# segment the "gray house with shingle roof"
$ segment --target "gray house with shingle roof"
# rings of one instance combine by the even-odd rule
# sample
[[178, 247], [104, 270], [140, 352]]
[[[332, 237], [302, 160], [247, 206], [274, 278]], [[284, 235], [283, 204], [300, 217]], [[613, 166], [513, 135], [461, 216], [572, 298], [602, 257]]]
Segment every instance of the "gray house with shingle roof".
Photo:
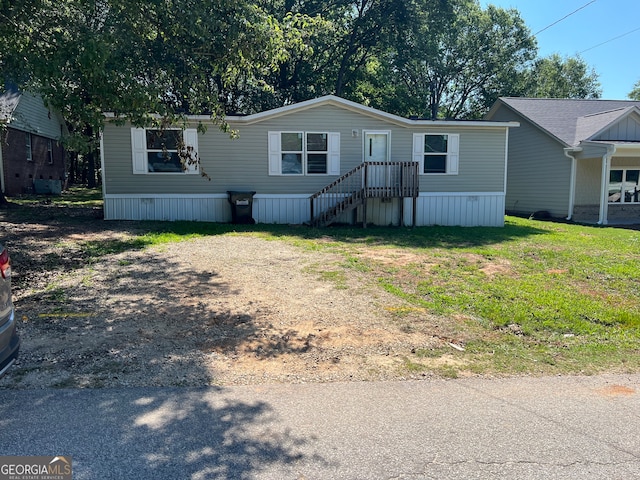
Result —
[[[226, 222], [235, 220], [230, 202], [241, 201], [247, 217], [258, 223], [276, 223], [326, 225], [332, 222], [386, 225], [429, 225], [504, 226], [504, 195], [507, 145], [510, 130], [517, 130], [518, 122], [458, 121], [407, 119], [333, 96], [326, 96], [246, 116], [227, 116], [226, 122], [239, 136], [233, 139], [213, 125], [209, 116], [189, 116], [187, 128], [147, 129], [112, 121], [115, 117], [109, 114], [102, 135], [102, 170], [105, 219], [154, 220], [189, 220]], [[179, 153], [185, 146], [201, 160], [197, 165], [182, 165]], [[251, 201], [235, 199], [231, 192], [255, 193]], [[205, 133], [197, 130], [198, 125], [209, 126]], [[205, 171], [211, 181], [200, 178]]]
[[616, 223], [640, 223], [640, 101], [562, 99], [499, 98], [485, 118], [492, 121], [519, 121], [521, 126], [509, 135], [506, 211], [523, 215], [545, 210], [555, 217], [563, 217], [580, 222], [605, 224]]

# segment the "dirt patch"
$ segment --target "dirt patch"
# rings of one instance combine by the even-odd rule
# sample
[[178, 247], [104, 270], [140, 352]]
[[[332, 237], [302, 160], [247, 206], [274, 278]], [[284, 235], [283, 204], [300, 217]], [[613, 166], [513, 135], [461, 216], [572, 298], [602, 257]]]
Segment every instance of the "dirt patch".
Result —
[[614, 397], [623, 396], [630, 396], [635, 394], [637, 392], [632, 388], [621, 385], [612, 385], [599, 390], [597, 392], [604, 396]]
[[[5, 215], [2, 230], [13, 259], [15, 301], [22, 340], [21, 359], [0, 384], [0, 388], [90, 387], [247, 384], [270, 382], [303, 382], [396, 379], [424, 376], [420, 369], [409, 371], [405, 365], [422, 361], [412, 353], [418, 350], [437, 349], [456, 339], [442, 334], [446, 320], [433, 317], [384, 291], [360, 271], [343, 266], [344, 258], [333, 254], [308, 251], [279, 241], [269, 241], [249, 236], [218, 235], [157, 247], [141, 248], [133, 234], [140, 226], [132, 222], [105, 222], [78, 213], [76, 222], [57, 220], [55, 215], [27, 222], [13, 220]], [[333, 266], [341, 272], [339, 283], [316, 272]], [[403, 263], [415, 260], [388, 251], [389, 261]]]

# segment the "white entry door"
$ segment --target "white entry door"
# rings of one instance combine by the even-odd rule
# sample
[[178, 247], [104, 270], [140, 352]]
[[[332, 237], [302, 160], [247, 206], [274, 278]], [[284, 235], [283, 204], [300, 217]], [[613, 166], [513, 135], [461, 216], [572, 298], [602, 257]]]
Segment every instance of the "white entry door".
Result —
[[365, 132], [364, 137], [364, 155], [365, 161], [384, 162], [388, 161], [389, 149], [389, 133], [385, 132]]
[[[365, 162], [385, 162], [389, 161], [389, 132], [364, 132], [364, 158]], [[379, 165], [370, 165], [367, 169], [367, 187], [379, 189], [382, 187], [389, 187], [389, 174], [388, 167]]]

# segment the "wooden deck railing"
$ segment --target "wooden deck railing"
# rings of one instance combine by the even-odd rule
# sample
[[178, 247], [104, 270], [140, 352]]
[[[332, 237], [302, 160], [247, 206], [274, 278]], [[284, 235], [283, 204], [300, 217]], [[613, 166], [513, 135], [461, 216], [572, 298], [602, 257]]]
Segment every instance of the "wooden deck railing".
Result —
[[310, 197], [311, 223], [315, 226], [325, 226], [333, 222], [343, 213], [352, 210], [360, 205], [366, 204], [366, 198], [417, 198], [419, 189], [418, 162], [364, 162], [345, 174]]

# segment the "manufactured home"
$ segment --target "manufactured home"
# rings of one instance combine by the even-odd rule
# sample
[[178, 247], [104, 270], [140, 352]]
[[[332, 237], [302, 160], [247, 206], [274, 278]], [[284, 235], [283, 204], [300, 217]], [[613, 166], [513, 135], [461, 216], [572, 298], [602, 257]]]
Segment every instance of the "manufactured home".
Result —
[[[244, 205], [249, 202], [252, 222], [265, 223], [327, 225], [334, 222], [386, 225], [504, 226], [508, 138], [511, 128], [519, 126], [517, 122], [424, 120], [403, 118], [334, 96], [327, 96], [251, 115], [226, 117], [226, 123], [239, 134], [233, 138], [213, 124], [208, 116], [188, 117], [188, 128], [157, 130], [113, 122], [110, 114], [102, 133], [101, 158], [102, 163], [105, 219], [154, 220], [180, 220], [231, 222], [234, 213], [230, 193], [245, 192]], [[200, 160], [197, 164], [184, 167], [178, 145]], [[197, 127], [200, 123], [207, 127], [203, 134]]]

